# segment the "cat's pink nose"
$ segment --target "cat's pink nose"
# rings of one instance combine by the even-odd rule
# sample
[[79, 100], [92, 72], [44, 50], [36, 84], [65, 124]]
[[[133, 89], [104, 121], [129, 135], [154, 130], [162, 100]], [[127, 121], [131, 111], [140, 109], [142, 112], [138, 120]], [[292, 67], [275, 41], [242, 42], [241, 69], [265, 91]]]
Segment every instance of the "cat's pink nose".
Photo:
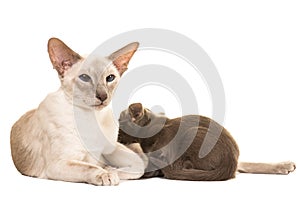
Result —
[[98, 94], [97, 92], [96, 97], [96, 98], [103, 102], [104, 101], [107, 99], [107, 94], [106, 93], [102, 93]]

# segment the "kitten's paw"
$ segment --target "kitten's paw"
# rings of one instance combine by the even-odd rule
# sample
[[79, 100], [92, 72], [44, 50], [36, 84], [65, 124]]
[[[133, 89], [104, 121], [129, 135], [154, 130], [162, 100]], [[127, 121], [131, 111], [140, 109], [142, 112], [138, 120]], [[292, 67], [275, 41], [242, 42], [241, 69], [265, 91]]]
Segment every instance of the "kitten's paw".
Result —
[[98, 185], [107, 186], [111, 186], [118, 185], [120, 181], [120, 180], [117, 173], [113, 172], [107, 172], [99, 174], [96, 177], [97, 186]]
[[283, 174], [285, 175], [289, 174], [289, 173], [294, 171], [296, 168], [296, 167], [295, 163], [288, 161], [286, 162], [284, 162], [278, 163], [277, 169], [279, 174]]

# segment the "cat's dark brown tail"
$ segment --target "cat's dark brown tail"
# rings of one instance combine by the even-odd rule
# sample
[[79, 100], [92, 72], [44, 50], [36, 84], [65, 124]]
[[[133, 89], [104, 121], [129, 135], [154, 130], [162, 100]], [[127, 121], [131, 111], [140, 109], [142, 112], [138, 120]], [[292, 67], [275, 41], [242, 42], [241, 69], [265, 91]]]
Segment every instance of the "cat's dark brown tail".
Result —
[[241, 173], [246, 173], [265, 174], [281, 174], [285, 175], [288, 174], [296, 169], [296, 167], [295, 163], [288, 161], [287, 162], [271, 163], [257, 163], [243, 162], [239, 162], [237, 171]]

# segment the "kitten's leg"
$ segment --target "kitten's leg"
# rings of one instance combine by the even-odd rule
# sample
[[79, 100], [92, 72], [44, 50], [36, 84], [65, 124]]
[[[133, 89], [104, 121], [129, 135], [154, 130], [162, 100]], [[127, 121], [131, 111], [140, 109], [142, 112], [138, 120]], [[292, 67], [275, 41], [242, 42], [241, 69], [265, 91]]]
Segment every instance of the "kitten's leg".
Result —
[[92, 184], [97, 185], [117, 185], [119, 182], [119, 178], [117, 174], [112, 172], [107, 172], [109, 171], [105, 170], [99, 166], [85, 162], [77, 160], [61, 160], [49, 166], [48, 167], [46, 173], [47, 178], [49, 179], [66, 181], [73, 182], [83, 182]]
[[289, 173], [294, 171], [296, 167], [296, 165], [292, 162], [288, 162], [270, 163], [255, 163], [243, 162], [239, 162], [237, 171], [243, 173], [250, 173], [269, 174], [289, 174]]
[[[141, 177], [144, 173], [145, 165], [143, 160], [139, 155], [120, 143], [117, 143], [116, 149], [115, 149], [113, 153], [103, 155], [103, 156], [111, 166], [113, 166], [117, 168], [117, 172], [120, 179], [124, 180], [133, 179], [137, 179]], [[106, 169], [109, 171], [114, 171], [114, 169]]]

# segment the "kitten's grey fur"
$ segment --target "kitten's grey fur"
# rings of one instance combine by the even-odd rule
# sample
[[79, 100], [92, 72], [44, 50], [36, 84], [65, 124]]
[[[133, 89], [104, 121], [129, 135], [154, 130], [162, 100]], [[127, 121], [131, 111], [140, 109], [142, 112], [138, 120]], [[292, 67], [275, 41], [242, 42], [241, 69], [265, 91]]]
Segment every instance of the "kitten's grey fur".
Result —
[[[235, 177], [236, 171], [250, 173], [263, 173], [286, 174], [295, 170], [295, 164], [291, 162], [271, 163], [238, 163], [239, 151], [238, 145], [228, 131], [212, 119], [203, 116], [195, 115], [189, 115], [173, 119], [170, 119], [163, 115], [155, 114], [148, 109], [143, 107], [141, 103], [130, 104], [127, 110], [124, 110], [120, 115], [120, 125], [118, 141], [126, 145], [132, 145], [138, 142], [142, 149], [138, 150], [135, 144], [135, 151], [148, 158], [149, 162], [144, 177], [162, 176], [171, 179], [190, 180], [213, 181], [227, 180]], [[199, 151], [206, 135], [209, 134], [213, 136], [218, 131], [222, 131], [213, 149], [203, 158], [199, 158]], [[166, 147], [172, 140], [176, 140], [176, 134], [182, 134], [175, 143]], [[180, 155], [178, 159], [174, 158], [174, 155]], [[213, 142], [214, 137], [207, 137], [212, 138], [209, 142]], [[182, 151], [188, 144], [190, 144], [186, 149]], [[179, 131], [180, 128], [187, 131]]]

